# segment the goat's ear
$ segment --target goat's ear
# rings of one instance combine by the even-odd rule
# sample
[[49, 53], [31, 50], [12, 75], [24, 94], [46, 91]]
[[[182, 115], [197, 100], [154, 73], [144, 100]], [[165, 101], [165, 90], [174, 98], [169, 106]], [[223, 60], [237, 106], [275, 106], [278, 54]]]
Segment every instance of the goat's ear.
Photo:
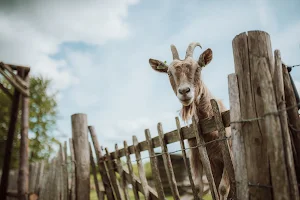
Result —
[[198, 64], [201, 66], [199, 67], [204, 67], [210, 63], [213, 57], [213, 54], [211, 49], [209, 48], [203, 52], [200, 56], [198, 62]]
[[158, 60], [152, 59], [150, 57], [149, 62], [151, 66], [155, 71], [162, 72], [166, 73], [168, 70], [168, 65], [163, 62], [162, 62]]

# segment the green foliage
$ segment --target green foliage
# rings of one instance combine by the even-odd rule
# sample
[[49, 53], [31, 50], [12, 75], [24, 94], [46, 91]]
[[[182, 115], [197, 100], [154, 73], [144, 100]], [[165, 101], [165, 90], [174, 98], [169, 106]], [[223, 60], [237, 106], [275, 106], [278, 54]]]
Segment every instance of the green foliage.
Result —
[[[55, 129], [56, 125], [57, 113], [58, 115], [56, 98], [57, 92], [51, 94], [50, 95], [48, 91], [52, 81], [41, 76], [37, 76], [35, 77], [31, 77], [30, 82], [30, 97], [29, 136], [30, 139], [29, 144], [29, 149], [30, 147], [29, 156], [31, 162], [49, 158], [49, 157], [53, 151], [53, 144], [57, 144], [58, 142], [50, 133]], [[7, 134], [10, 116], [11, 102], [10, 98], [0, 90], [0, 158], [3, 158], [6, 138]], [[17, 121], [16, 131], [14, 139], [14, 145], [12, 155], [12, 160], [11, 167], [15, 169], [18, 165], [19, 155], [20, 124], [20, 120]], [[0, 82], [4, 84], [2, 85], [8, 86], [9, 84], [4, 80], [0, 78]], [[2, 166], [3, 159], [0, 159], [0, 166]], [[13, 92], [13, 88], [9, 88], [12, 94]]]

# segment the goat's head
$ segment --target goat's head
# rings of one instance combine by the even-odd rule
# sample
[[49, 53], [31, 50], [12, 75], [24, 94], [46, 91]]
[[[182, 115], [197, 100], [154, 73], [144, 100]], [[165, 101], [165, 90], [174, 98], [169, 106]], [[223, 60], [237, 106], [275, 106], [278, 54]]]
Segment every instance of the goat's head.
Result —
[[149, 62], [152, 68], [156, 71], [168, 74], [171, 85], [176, 95], [182, 104], [184, 106], [188, 106], [194, 101], [197, 96], [201, 95], [202, 91], [201, 90], [201, 72], [202, 68], [209, 64], [212, 59], [212, 50], [208, 49], [202, 53], [197, 61], [193, 59], [193, 52], [196, 46], [203, 47], [198, 43], [192, 43], [187, 47], [186, 55], [184, 60], [180, 60], [176, 47], [173, 45], [171, 45], [171, 49], [173, 56], [173, 60], [169, 66], [163, 62], [158, 60], [153, 59], [149, 58]]

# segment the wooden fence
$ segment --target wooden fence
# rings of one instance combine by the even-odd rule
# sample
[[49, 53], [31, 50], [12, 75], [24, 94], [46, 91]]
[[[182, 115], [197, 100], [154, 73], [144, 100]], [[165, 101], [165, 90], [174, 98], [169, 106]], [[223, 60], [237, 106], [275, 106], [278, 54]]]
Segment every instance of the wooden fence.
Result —
[[[90, 193], [90, 174], [92, 173], [98, 200], [127, 200], [132, 199], [161, 200], [166, 198], [166, 190], [162, 183], [162, 166], [166, 175], [173, 200], [181, 199], [178, 183], [174, 171], [171, 154], [181, 152], [193, 198], [198, 199], [202, 198], [193, 180], [190, 165], [188, 161], [187, 151], [192, 148], [198, 148], [204, 168], [205, 174], [209, 183], [210, 192], [214, 200], [220, 200], [217, 191], [217, 187], [214, 182], [204, 142], [203, 135], [217, 130], [220, 134], [219, 138], [211, 142], [221, 142], [224, 162], [231, 181], [231, 192], [234, 199], [244, 200], [253, 199], [274, 199], [299, 200], [300, 158], [300, 121], [298, 111], [299, 102], [296, 101], [295, 94], [286, 66], [282, 63], [279, 50], [272, 53], [270, 38], [267, 33], [260, 31], [252, 31], [235, 36], [233, 42], [233, 50], [235, 66], [235, 73], [228, 76], [230, 104], [230, 111], [220, 113], [216, 101], [212, 98], [211, 103], [215, 116], [196, 122], [195, 118], [190, 126], [181, 127], [179, 119], [175, 118], [176, 129], [165, 134], [161, 122], [157, 126], [158, 136], [152, 138], [149, 129], [145, 130], [145, 140], [140, 142], [134, 135], [131, 142], [124, 141], [122, 149], [116, 145], [114, 151], [110, 152], [107, 148], [102, 149], [96, 136], [96, 129], [92, 126], [88, 126], [86, 114], [72, 114], [72, 137], [69, 141], [70, 155], [67, 155], [67, 142], [60, 146], [60, 150], [47, 167], [41, 164], [31, 164], [30, 180], [36, 180], [29, 188], [38, 195], [40, 200], [49, 199], [78, 200], [89, 199]], [[147, 158], [150, 160], [153, 182], [152, 187], [147, 180], [143, 161]], [[197, 147], [185, 147], [185, 140], [197, 138]], [[170, 152], [167, 145], [177, 142], [181, 144], [178, 150]], [[227, 137], [225, 133], [225, 128], [231, 126], [231, 136]], [[228, 140], [232, 140], [232, 156], [229, 150]], [[136, 162], [138, 173], [134, 173], [133, 162]], [[145, 151], [148, 152], [148, 156], [142, 158], [141, 154]], [[157, 147], [161, 148], [161, 153], [153, 152]], [[129, 197], [129, 190], [133, 192], [133, 197]], [[98, 179], [97, 172], [101, 174], [101, 180]]]

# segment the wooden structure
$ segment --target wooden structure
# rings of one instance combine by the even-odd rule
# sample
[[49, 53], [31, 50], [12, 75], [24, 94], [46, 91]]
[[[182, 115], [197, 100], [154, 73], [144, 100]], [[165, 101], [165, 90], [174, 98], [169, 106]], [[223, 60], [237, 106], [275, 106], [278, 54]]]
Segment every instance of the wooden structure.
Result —
[[[214, 200], [220, 200], [217, 189], [212, 177], [212, 172], [207, 154], [203, 135], [217, 130], [220, 134], [219, 138], [208, 143], [219, 142], [223, 147], [222, 151], [225, 167], [231, 181], [231, 192], [234, 199], [242, 200], [257, 199], [284, 199], [299, 200], [300, 166], [300, 122], [296, 97], [292, 82], [288, 73], [287, 68], [281, 61], [280, 53], [277, 49], [273, 56], [269, 34], [261, 31], [252, 31], [235, 36], [233, 42], [233, 50], [235, 66], [235, 73], [228, 76], [230, 104], [230, 110], [220, 113], [215, 99], [210, 100], [215, 116], [196, 122], [195, 118], [190, 126], [181, 127], [178, 117], [175, 119], [176, 129], [165, 134], [161, 122], [157, 126], [158, 136], [152, 138], [149, 130], [145, 129], [145, 140], [139, 142], [136, 136], [132, 137], [132, 146], [126, 140], [122, 149], [115, 145], [114, 151], [110, 152], [108, 148], [101, 149], [94, 126], [88, 126], [86, 114], [75, 114], [71, 116], [72, 126], [72, 137], [69, 141], [69, 145], [71, 154], [68, 161], [66, 142], [62, 145], [56, 157], [52, 159], [51, 164], [43, 170], [40, 165], [32, 165], [31, 169], [37, 166], [38, 171], [31, 170], [30, 176], [31, 180], [38, 180], [39, 188], [30, 184], [30, 190], [38, 194], [40, 200], [60, 199], [84, 200], [89, 199], [90, 187], [90, 170], [93, 176], [98, 200], [129, 200], [131, 191], [135, 200], [143, 198], [147, 200], [164, 200], [168, 193], [175, 199], [181, 199], [176, 169], [170, 155], [181, 151], [183, 164], [193, 199], [201, 200], [200, 193], [193, 180], [190, 165], [188, 161], [187, 151], [192, 148], [198, 149], [199, 153], [209, 185], [211, 195]], [[141, 156], [143, 151], [148, 152], [154, 184], [150, 184], [146, 177], [143, 162], [145, 158]], [[193, 147], [185, 147], [185, 140], [197, 138], [197, 145]], [[180, 142], [178, 150], [172, 152], [168, 151], [168, 144]], [[231, 138], [225, 135], [225, 127], [231, 127]], [[138, 173], [134, 173], [133, 162], [136, 162]], [[153, 152], [156, 147], [162, 148], [160, 153]], [[232, 140], [232, 153], [229, 148], [228, 141]], [[169, 192], [163, 187], [166, 181], [169, 187]], [[101, 181], [98, 180], [97, 171], [101, 176]], [[92, 144], [88, 143], [89, 133]], [[93, 155], [96, 154], [96, 162]]]
[[[28, 140], [29, 118], [29, 74], [30, 68], [16, 65], [6, 64], [0, 61], [0, 73], [15, 89], [13, 94], [2, 84], [0, 82], [0, 89], [12, 99], [11, 114], [8, 132], [7, 137], [4, 157], [2, 169], [2, 173], [0, 187], [0, 199], [5, 200], [7, 196], [17, 196], [21, 200], [27, 199], [28, 191]], [[21, 102], [21, 123], [20, 156], [19, 168], [18, 185], [18, 189], [17, 193], [11, 194], [7, 194], [8, 181], [12, 148], [15, 135], [15, 131], [18, 118], [19, 108], [19, 103]]]

